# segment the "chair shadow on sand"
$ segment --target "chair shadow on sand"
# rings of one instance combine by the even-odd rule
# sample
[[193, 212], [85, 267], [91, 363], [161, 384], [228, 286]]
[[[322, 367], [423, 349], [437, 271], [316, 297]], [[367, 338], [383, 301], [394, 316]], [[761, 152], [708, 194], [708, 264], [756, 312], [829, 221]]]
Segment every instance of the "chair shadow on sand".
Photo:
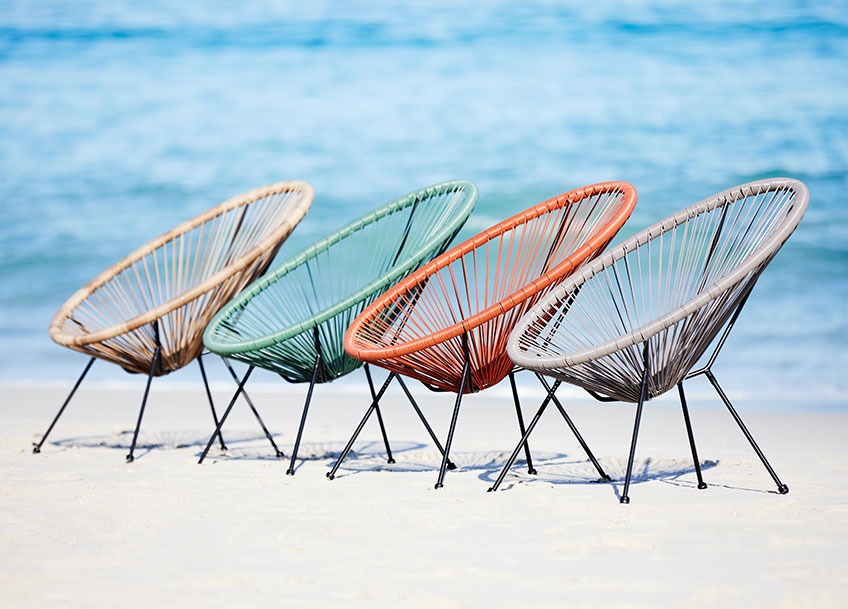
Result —
[[[211, 459], [240, 460], [284, 460], [292, 453], [293, 445], [289, 443], [279, 443], [282, 455], [279, 459], [270, 452], [264, 438], [255, 436], [240, 446], [234, 446], [235, 442], [227, 441], [228, 451], [217, 450], [210, 453]], [[300, 443], [297, 455], [298, 459], [294, 467], [295, 471], [299, 470], [305, 463], [326, 461], [330, 464], [338, 458], [346, 444], [342, 440], [335, 442], [322, 442]], [[357, 449], [351, 452], [355, 461], [360, 459], [368, 464], [368, 471], [378, 471], [388, 467], [394, 469], [397, 464], [387, 464], [385, 446], [380, 440], [357, 445]], [[427, 444], [416, 442], [391, 442], [392, 454], [400, 454], [423, 450]], [[256, 445], [247, 444], [256, 440]]]
[[[225, 434], [224, 438], [227, 449], [223, 450], [216, 446], [209, 454], [210, 460], [232, 460], [279, 461], [291, 454], [292, 444], [284, 442], [280, 443], [282, 457], [278, 457], [268, 448], [266, 436], [260, 434], [234, 431]], [[152, 432], [140, 431], [135, 449], [139, 451], [136, 460], [155, 450], [179, 450], [197, 448], [191, 455], [197, 457], [208, 442], [208, 431], [175, 430], [174, 431]], [[128, 450], [134, 430], [124, 430], [107, 434], [69, 437], [50, 441], [48, 445], [65, 450], [99, 448], [115, 450]], [[344, 447], [345, 441], [334, 442], [301, 443], [298, 455], [306, 462], [311, 462], [337, 459]], [[368, 469], [377, 470], [382, 468], [377, 464], [382, 458], [382, 464], [386, 464], [385, 447], [381, 441], [359, 443], [351, 454], [354, 462], [358, 459], [368, 463]], [[418, 442], [392, 442], [392, 454], [400, 454], [424, 450], [429, 445]], [[433, 469], [428, 465], [425, 469]]]
[[[338, 474], [339, 478], [367, 472], [407, 473], [432, 472], [440, 466], [441, 454], [427, 443], [411, 441], [393, 441], [392, 453], [402, 457], [393, 463], [387, 463], [384, 443], [380, 441], [365, 441], [356, 444]], [[534, 451], [533, 460], [538, 469], [536, 474], [528, 474], [524, 460], [518, 460], [501, 487], [504, 491], [528, 484], [574, 485], [607, 483], [598, 478], [597, 471], [589, 460], [564, 453]], [[685, 479], [696, 472], [690, 460], [682, 459], [659, 459], [648, 457], [636, 461], [632, 479], [633, 484], [656, 481], [683, 487], [697, 488], [697, 481]], [[204, 431], [176, 430], [160, 432], [141, 432], [137, 445], [137, 460], [156, 450], [179, 450], [197, 448], [195, 455], [207, 444], [208, 434]], [[209, 455], [214, 460], [283, 461], [269, 450], [264, 436], [245, 432], [232, 432], [225, 437], [227, 451], [217, 449]], [[477, 472], [480, 480], [491, 483], [510, 454], [505, 451], [457, 452], [452, 454], [460, 472]], [[65, 450], [96, 448], [126, 451], [132, 439], [133, 429], [109, 434], [63, 438], [49, 442], [51, 446]], [[345, 442], [334, 441], [301, 444], [299, 469], [304, 463], [325, 461], [330, 465], [341, 455]], [[625, 459], [603, 458], [605, 469], [613, 479], [611, 485], [616, 496], [620, 495], [619, 484], [624, 478], [627, 463]], [[709, 486], [741, 491], [770, 493], [777, 491], [714, 483]], [[705, 460], [700, 463], [702, 471], [718, 467], [719, 461]], [[284, 454], [290, 454], [291, 446], [283, 442], [280, 446]]]
[[[541, 454], [538, 459], [533, 453], [534, 465], [538, 465], [537, 474], [528, 474], [525, 461], [517, 461], [502, 485], [500, 490], [509, 490], [518, 486], [529, 484], [568, 485], [591, 484], [610, 484], [616, 497], [620, 499], [627, 468], [627, 460], [623, 458], [602, 458], [605, 469], [612, 479], [611, 483], [597, 477], [597, 472], [591, 462], [585, 459], [575, 459], [566, 454], [550, 456]], [[635, 459], [630, 484], [639, 484], [653, 481], [698, 490], [698, 483], [694, 466], [690, 459], [659, 459], [648, 456], [643, 459]], [[718, 482], [709, 482], [708, 487], [767, 494], [779, 494], [779, 490], [734, 485]], [[492, 482], [498, 475], [502, 465], [495, 464], [495, 469], [484, 472], [479, 476], [481, 480]], [[700, 460], [701, 473], [719, 466], [720, 460]]]
[[[202, 448], [208, 441], [208, 431], [178, 430], [173, 431], [151, 432], [141, 431], [138, 436], [136, 450], [140, 451], [135, 460], [139, 459], [155, 450], [179, 450], [195, 447]], [[107, 434], [86, 436], [70, 437], [49, 441], [49, 445], [60, 449], [101, 448], [116, 450], [128, 450], [132, 441], [134, 430], [124, 430]], [[254, 459], [276, 459], [265, 447], [264, 456], [259, 443], [266, 440], [264, 436], [260, 436], [253, 433], [242, 433], [234, 432], [225, 436], [226, 444], [236, 446], [247, 443], [257, 442]], [[245, 449], [236, 448], [234, 452], [239, 452]], [[229, 450], [220, 452], [226, 454]]]
[[[528, 484], [567, 485], [592, 484], [609, 484], [618, 499], [621, 495], [620, 486], [626, 477], [627, 459], [609, 458], [602, 459], [605, 470], [613, 480], [609, 481], [598, 478], [597, 471], [588, 459], [576, 459], [566, 454], [561, 454], [550, 458], [534, 458], [534, 464], [538, 466], [536, 474], [527, 473], [526, 463], [518, 461], [500, 488], [506, 490]], [[695, 475], [695, 468], [691, 461], [686, 459], [659, 459], [648, 456], [635, 462], [631, 479], [632, 484], [657, 481], [688, 487], [697, 488], [697, 480], [684, 480], [686, 476]], [[500, 466], [479, 476], [483, 481], [494, 482], [500, 471]], [[700, 462], [702, 472], [717, 466], [719, 462], [712, 460], [705, 460]]]
[[[603, 483], [590, 460], [564, 453], [533, 451], [533, 461], [537, 468], [537, 474], [528, 474], [525, 461], [518, 461], [502, 487], [505, 491], [520, 485], [535, 483], [558, 485], [592, 484]], [[354, 457], [345, 462], [339, 477], [360, 473], [377, 471], [414, 472], [432, 471], [439, 466], [441, 455], [438, 451], [407, 448], [403, 459], [393, 464], [387, 464], [379, 443], [373, 442], [357, 449]], [[690, 459], [659, 459], [648, 457], [637, 462], [632, 481], [638, 483], [657, 480], [683, 485], [690, 484], [683, 477], [696, 473]], [[505, 451], [451, 453], [451, 458], [456, 462], [459, 472], [466, 471], [478, 472], [478, 479], [492, 483], [510, 454]], [[625, 459], [603, 459], [605, 468], [613, 479], [612, 485], [618, 495], [617, 482], [624, 479], [627, 464]], [[706, 460], [701, 462], [702, 471], [717, 467], [717, 461]]]

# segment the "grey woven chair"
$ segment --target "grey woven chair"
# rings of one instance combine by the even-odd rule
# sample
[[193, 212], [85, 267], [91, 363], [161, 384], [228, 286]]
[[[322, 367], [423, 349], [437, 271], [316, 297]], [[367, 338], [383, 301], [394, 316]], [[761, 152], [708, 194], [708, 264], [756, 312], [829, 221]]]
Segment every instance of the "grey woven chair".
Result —
[[[555, 388], [561, 381], [580, 386], [602, 401], [636, 402], [637, 408], [621, 502], [627, 504], [643, 403], [677, 386], [699, 486], [705, 489], [682, 382], [702, 374], [710, 381], [783, 495], [789, 488], [781, 482], [715, 378], [712, 367], [758, 278], [801, 220], [810, 198], [806, 187], [797, 180], [783, 178], [758, 181], [735, 187], [703, 200], [667, 218], [614, 247], [563, 282], [528, 312], [516, 327], [508, 343], [508, 353], [516, 365], [556, 378]], [[490, 490], [497, 489], [547, 406], [546, 399], [530, 423], [526, 433]], [[705, 365], [694, 368], [706, 356]]]
[[113, 362], [129, 372], [144, 374], [148, 377], [127, 462], [132, 462], [152, 377], [170, 374], [197, 359], [215, 423], [217, 419], [202, 360], [204, 329], [214, 314], [246, 285], [265, 271], [281, 246], [310, 208], [313, 198], [313, 188], [304, 182], [288, 181], [261, 187], [232, 198], [185, 222], [140, 248], [102, 273], [68, 299], [52, 320], [49, 331], [54, 342], [92, 356], [44, 435], [32, 450], [37, 454], [96, 359]]

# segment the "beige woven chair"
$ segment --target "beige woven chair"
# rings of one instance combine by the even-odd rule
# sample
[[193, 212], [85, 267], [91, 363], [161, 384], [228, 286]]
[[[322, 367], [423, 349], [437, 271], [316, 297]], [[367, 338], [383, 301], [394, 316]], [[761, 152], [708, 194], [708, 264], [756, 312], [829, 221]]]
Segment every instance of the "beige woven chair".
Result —
[[33, 452], [38, 453], [96, 358], [117, 364], [129, 372], [147, 374], [148, 378], [127, 462], [132, 462], [152, 377], [168, 374], [198, 360], [216, 427], [217, 419], [201, 357], [203, 332], [208, 322], [227, 301], [265, 271], [280, 247], [309, 209], [313, 199], [312, 187], [304, 182], [288, 181], [261, 187], [226, 201], [177, 227], [137, 250], [105, 271], [76, 293], [60, 309], [50, 324], [49, 335], [56, 343], [92, 356], [89, 362], [41, 440], [34, 447]]

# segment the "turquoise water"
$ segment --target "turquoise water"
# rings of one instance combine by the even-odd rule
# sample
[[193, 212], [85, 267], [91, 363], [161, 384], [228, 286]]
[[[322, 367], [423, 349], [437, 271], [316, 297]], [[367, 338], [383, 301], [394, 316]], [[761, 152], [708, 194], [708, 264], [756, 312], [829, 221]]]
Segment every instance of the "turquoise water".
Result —
[[[555, 2], [230, 2], [0, 2], [0, 380], [74, 379], [86, 358], [51, 343], [46, 332], [51, 317], [71, 293], [125, 254], [184, 219], [252, 187], [283, 179], [307, 179], [316, 189], [315, 205], [280, 254], [290, 254], [347, 220], [421, 185], [461, 177], [478, 184], [481, 198], [466, 235], [559, 192], [599, 180], [624, 179], [636, 185], [641, 199], [621, 238], [698, 199], [735, 184], [765, 176], [788, 175], [808, 183], [812, 204], [801, 226], [760, 281], [719, 363], [732, 386], [756, 389], [771, 399], [807, 398], [847, 408], [848, 267], [848, 3], [643, 1], [575, 3], [566, 8]], [[124, 378], [119, 370], [101, 366], [99, 375]]]

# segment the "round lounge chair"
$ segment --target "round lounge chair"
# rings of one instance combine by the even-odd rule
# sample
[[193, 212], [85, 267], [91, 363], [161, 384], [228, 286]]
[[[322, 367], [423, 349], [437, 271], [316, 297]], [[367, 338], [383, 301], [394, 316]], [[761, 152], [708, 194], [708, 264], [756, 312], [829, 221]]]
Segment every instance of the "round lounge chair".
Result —
[[[508, 353], [517, 365], [581, 387], [603, 402], [612, 400], [638, 403], [621, 503], [627, 502], [643, 404], [677, 386], [683, 411], [699, 488], [706, 488], [700, 468], [682, 382], [703, 374], [711, 382], [783, 495], [787, 492], [710, 370], [758, 278], [800, 221], [810, 199], [805, 185], [793, 179], [771, 179], [741, 185], [709, 197], [649, 227], [599, 257], [556, 288], [530, 310], [515, 329], [508, 343]], [[538, 421], [542, 406], [491, 490], [496, 490]], [[692, 370], [715, 342], [715, 346], [703, 367]]]
[[[348, 329], [344, 345], [349, 355], [389, 370], [394, 374], [417, 379], [430, 388], [457, 394], [436, 488], [442, 487], [447, 467], [453, 469], [449, 454], [463, 394], [481, 391], [510, 376], [520, 431], [525, 432], [512, 372], [514, 367], [506, 352], [506, 341], [513, 326], [529, 308], [553, 286], [600, 253], [628, 219], [637, 201], [636, 189], [624, 182], [607, 182], [574, 190], [539, 204], [497, 224], [449, 250], [389, 290], [362, 313]], [[332, 479], [377, 404], [376, 398], [328, 476]], [[528, 467], [532, 472], [532, 461], [527, 450]]]
[[[446, 249], [464, 224], [477, 201], [477, 188], [468, 181], [450, 181], [418, 190], [385, 205], [344, 226], [278, 266], [249, 287], [219, 312], [206, 330], [204, 341], [210, 351], [245, 363], [250, 366], [218, 425], [220, 431], [251, 372], [258, 367], [274, 372], [291, 383], [310, 383], [287, 474], [293, 475], [314, 385], [335, 380], [362, 366], [362, 362], [348, 356], [343, 349], [343, 335], [350, 322], [369, 304], [393, 284]], [[214, 441], [214, 434], [199, 459], [202, 463]], [[383, 436], [390, 462], [392, 457], [384, 427]], [[277, 456], [283, 456], [268, 433]], [[374, 388], [367, 368], [366, 375], [373, 394]]]
[[281, 245], [308, 211], [313, 199], [313, 189], [305, 182], [289, 181], [265, 186], [230, 199], [182, 224], [137, 250], [105, 271], [73, 295], [59, 310], [50, 324], [49, 335], [56, 343], [92, 356], [82, 374], [34, 451], [38, 453], [95, 360], [100, 359], [116, 364], [129, 372], [148, 375], [148, 379], [127, 461], [132, 462], [152, 378], [175, 371], [198, 359], [214, 419], [217, 420], [201, 358], [203, 332], [209, 320], [228, 300], [267, 269]]

